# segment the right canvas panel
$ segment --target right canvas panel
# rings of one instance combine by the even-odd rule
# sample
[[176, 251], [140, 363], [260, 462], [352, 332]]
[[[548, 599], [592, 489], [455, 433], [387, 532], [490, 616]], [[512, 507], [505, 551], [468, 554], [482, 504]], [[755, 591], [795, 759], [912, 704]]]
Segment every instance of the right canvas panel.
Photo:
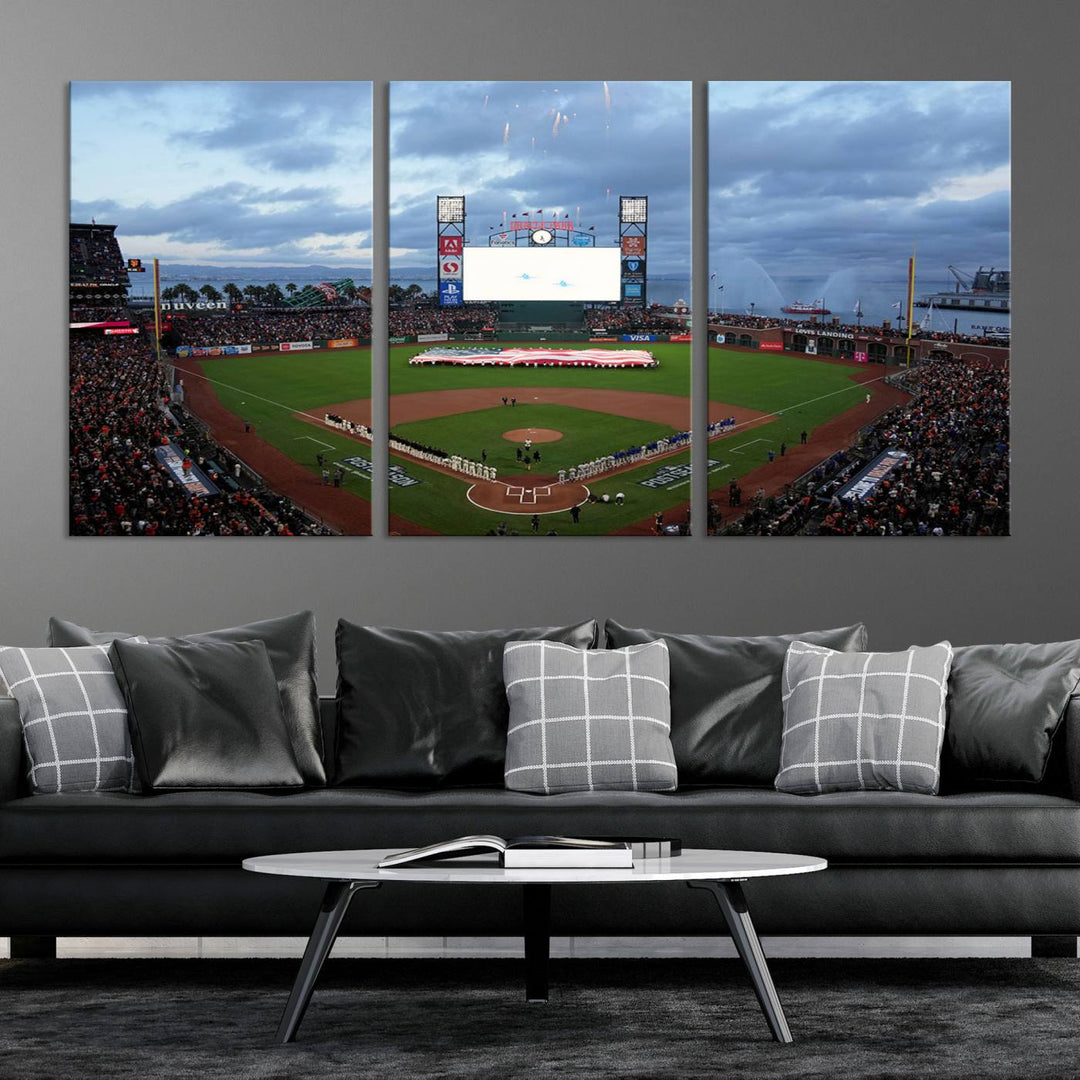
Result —
[[909, 536], [1001, 536], [1009, 534], [1010, 470], [1010, 84], [1006, 82], [716, 82], [709, 85], [709, 532], [714, 535]]

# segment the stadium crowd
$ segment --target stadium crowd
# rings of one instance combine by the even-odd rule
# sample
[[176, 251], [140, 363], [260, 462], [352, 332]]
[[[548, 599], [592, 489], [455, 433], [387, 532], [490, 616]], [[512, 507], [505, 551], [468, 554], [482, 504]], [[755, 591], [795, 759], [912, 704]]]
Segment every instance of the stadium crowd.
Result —
[[[168, 325], [177, 333], [180, 344], [196, 347], [267, 343], [275, 345], [283, 341], [311, 341], [319, 339], [370, 339], [370, 310], [363, 306], [350, 308], [319, 311], [269, 311], [247, 310], [240, 313], [212, 314], [176, 314], [168, 317]], [[146, 325], [152, 336], [153, 318], [152, 313], [146, 317]]]
[[468, 333], [497, 329], [499, 315], [498, 306], [490, 304], [471, 304], [457, 308], [441, 308], [434, 306], [405, 305], [389, 308], [389, 332], [391, 336], [403, 336], [432, 333]]
[[[330, 531], [310, 520], [287, 499], [270, 491], [229, 452], [202, 434], [180, 404], [172, 401], [166, 379], [149, 354], [145, 338], [106, 338], [90, 332], [73, 332], [70, 345], [70, 528], [74, 535], [276, 535], [325, 534]], [[190, 498], [169, 472], [157, 462], [154, 450], [170, 441], [219, 488], [219, 493]]]
[[[1006, 370], [981, 362], [932, 361], [905, 374], [901, 381], [915, 395], [909, 403], [896, 407], [864, 431], [856, 448], [834, 454], [780, 498], [756, 497], [742, 518], [724, 531], [737, 534], [776, 535], [799, 533], [822, 535], [1007, 535], [1009, 530], [1009, 376]], [[891, 447], [907, 451], [910, 457], [864, 498], [843, 499], [837, 493], [879, 454]]]
[[633, 307], [625, 308], [608, 307], [606, 308], [586, 308], [585, 313], [586, 325], [592, 330], [624, 333], [645, 332], [679, 333], [686, 331], [686, 323], [663, 312]]
[[95, 231], [92, 227], [88, 229], [72, 229], [69, 234], [69, 256], [70, 280], [75, 283], [92, 282], [111, 282], [126, 283], [128, 279], [126, 264], [111, 228]]
[[71, 322], [128, 321], [134, 321], [131, 311], [126, 305], [118, 304], [114, 301], [97, 305], [88, 305], [80, 304], [69, 307]]

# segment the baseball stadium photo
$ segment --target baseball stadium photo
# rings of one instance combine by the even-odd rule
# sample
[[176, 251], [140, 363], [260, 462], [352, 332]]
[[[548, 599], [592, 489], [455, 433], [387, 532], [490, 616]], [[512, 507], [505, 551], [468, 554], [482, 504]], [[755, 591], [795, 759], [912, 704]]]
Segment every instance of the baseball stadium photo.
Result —
[[1008, 536], [1010, 489], [1010, 86], [1000, 82], [712, 82], [709, 87], [709, 206], [710, 270], [708, 316], [710, 416], [719, 401], [738, 418], [734, 425], [708, 435], [708, 533], [726, 536]]
[[[71, 87], [70, 350], [70, 534], [80, 536], [285, 536], [368, 535], [371, 531], [371, 82], [74, 82]], [[352, 401], [349, 422], [332, 417], [332, 404]]]
[[[690, 84], [677, 82], [515, 83], [394, 82], [390, 94], [391, 168], [389, 504], [391, 535], [687, 535], [690, 530]], [[357, 419], [356, 403], [343, 401], [332, 409], [345, 423]], [[718, 410], [717, 424], [737, 423], [743, 414]]]

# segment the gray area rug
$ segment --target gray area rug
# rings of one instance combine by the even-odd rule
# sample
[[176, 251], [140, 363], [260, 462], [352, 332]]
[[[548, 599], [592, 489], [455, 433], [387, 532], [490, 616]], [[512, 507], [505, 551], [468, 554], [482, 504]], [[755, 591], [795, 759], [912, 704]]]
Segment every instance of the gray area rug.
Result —
[[776, 960], [771, 966], [796, 1042], [788, 1047], [773, 1042], [739, 961], [657, 960], [553, 960], [551, 999], [545, 1006], [523, 1002], [522, 963], [509, 960], [352, 960], [328, 961], [295, 1045], [276, 1047], [270, 1041], [298, 964], [288, 960], [118, 960], [0, 961], [0, 1077], [7, 1080], [63, 1080], [67, 1078], [325, 1078], [642, 1077], [821, 1078], [1076, 1077], [1080, 1071], [1080, 964], [1079, 960]]

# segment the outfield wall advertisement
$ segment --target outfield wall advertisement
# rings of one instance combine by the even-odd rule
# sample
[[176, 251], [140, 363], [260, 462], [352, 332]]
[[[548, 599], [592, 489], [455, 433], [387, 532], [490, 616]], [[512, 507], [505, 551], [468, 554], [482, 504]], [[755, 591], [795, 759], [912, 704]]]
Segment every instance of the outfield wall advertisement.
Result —
[[207, 357], [244, 355], [251, 354], [253, 347], [249, 344], [232, 345], [210, 346], [205, 347], [197, 346], [179, 346], [176, 350], [177, 358], [198, 357]]

